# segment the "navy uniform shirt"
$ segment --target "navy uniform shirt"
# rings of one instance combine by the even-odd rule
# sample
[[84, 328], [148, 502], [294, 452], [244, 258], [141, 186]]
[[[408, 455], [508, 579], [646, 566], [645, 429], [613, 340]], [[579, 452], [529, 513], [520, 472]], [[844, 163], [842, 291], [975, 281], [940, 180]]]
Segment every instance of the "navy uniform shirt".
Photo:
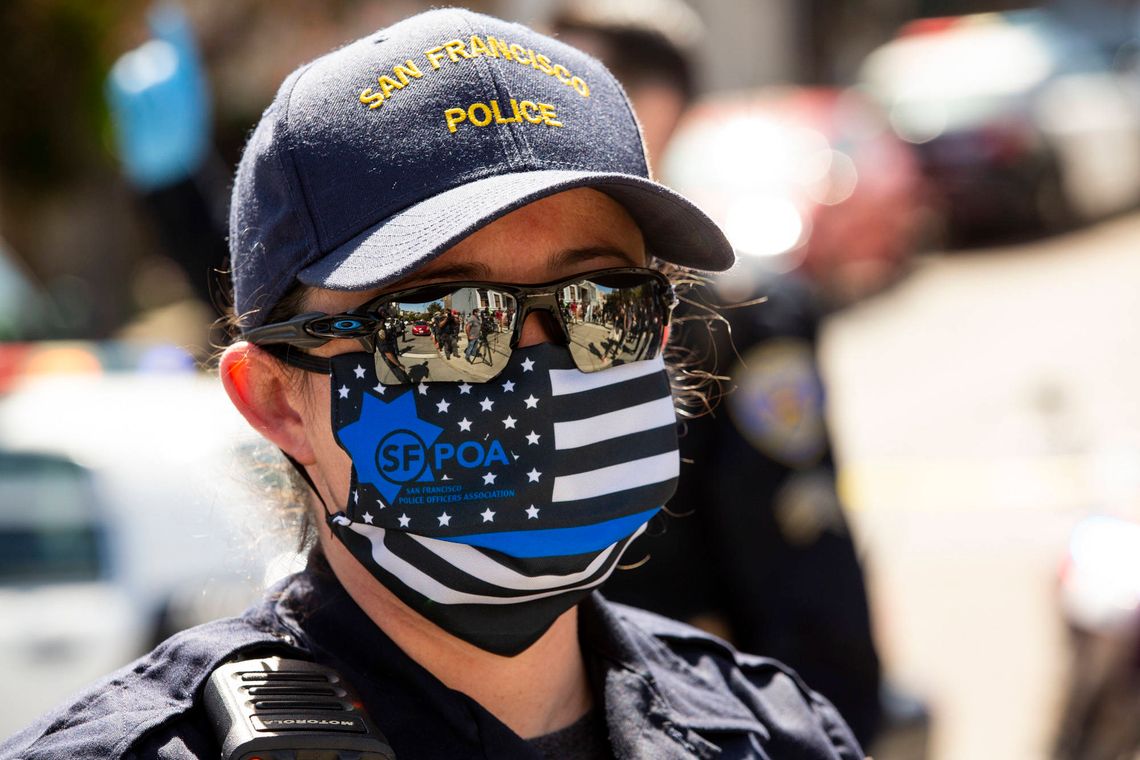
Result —
[[823, 387], [814, 356], [823, 310], [809, 284], [792, 275], [770, 276], [754, 283], [754, 291], [725, 298], [709, 291], [690, 293], [688, 298], [701, 302], [740, 304], [762, 296], [764, 303], [724, 308], [710, 328], [703, 320], [679, 321], [680, 339], [713, 375], [731, 375], [727, 394], [712, 412], [689, 420], [680, 441], [682, 465], [678, 490], [668, 507], [626, 553], [625, 561], [651, 560], [631, 570], [616, 572], [602, 589], [609, 598], [687, 621], [712, 615], [727, 624], [734, 644], [743, 650], [768, 655], [788, 664], [837, 706], [864, 745], [871, 741], [879, 724], [880, 671], [863, 574], [836, 487]]
[[[54, 711], [0, 745], [0, 758], [92, 760], [123, 758], [218, 758], [220, 750], [201, 700], [203, 683], [214, 668], [241, 652], [276, 642], [299, 648], [311, 658], [335, 668], [359, 690], [366, 709], [388, 739], [399, 760], [430, 758], [536, 758], [538, 752], [470, 697], [450, 689], [406, 655], [358, 608], [320, 560], [267, 595], [265, 601], [239, 618], [218, 621], [176, 635], [145, 656], [93, 686], [71, 704]], [[729, 646], [696, 630], [652, 614], [609, 603], [595, 593], [580, 606], [580, 640], [586, 655], [595, 699], [604, 712], [613, 757], [623, 760], [689, 758], [827, 758], [853, 760], [864, 757], [846, 725], [828, 702], [810, 690], [791, 672], [775, 661], [737, 654]]]

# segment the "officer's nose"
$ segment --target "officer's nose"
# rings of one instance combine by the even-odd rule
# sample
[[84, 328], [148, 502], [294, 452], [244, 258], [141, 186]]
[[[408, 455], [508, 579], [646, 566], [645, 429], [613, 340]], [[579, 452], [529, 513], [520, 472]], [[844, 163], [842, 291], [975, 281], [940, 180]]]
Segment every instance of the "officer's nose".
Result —
[[525, 347], [547, 342], [558, 343], [564, 342], [561, 333], [554, 321], [553, 315], [543, 309], [537, 309], [528, 314], [525, 319], [520, 334], [519, 347]]

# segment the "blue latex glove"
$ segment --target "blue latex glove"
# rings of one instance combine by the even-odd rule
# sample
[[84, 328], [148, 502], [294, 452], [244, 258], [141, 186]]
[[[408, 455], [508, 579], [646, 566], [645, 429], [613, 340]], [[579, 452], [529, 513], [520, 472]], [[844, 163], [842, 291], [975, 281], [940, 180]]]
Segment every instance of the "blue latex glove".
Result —
[[202, 162], [210, 142], [210, 109], [207, 84], [191, 28], [185, 15], [177, 5], [163, 4], [151, 9], [148, 19], [154, 38], [120, 57], [112, 67], [106, 83], [106, 91], [115, 130], [116, 141], [125, 172], [132, 183], [144, 191], [154, 189], [186, 179]]

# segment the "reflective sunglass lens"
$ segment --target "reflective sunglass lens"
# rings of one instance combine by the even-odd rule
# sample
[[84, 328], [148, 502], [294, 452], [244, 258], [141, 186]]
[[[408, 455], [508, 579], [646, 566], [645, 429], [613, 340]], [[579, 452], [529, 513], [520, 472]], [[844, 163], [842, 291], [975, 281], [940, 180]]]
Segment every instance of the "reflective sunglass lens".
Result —
[[513, 295], [491, 287], [463, 287], [465, 288], [418, 291], [412, 296], [415, 300], [388, 302], [391, 314], [400, 315], [389, 320], [389, 327], [382, 337], [378, 334], [376, 350], [376, 370], [381, 383], [385, 385], [426, 382], [487, 382], [502, 371], [511, 352], [510, 342], [517, 305]]
[[559, 293], [560, 308], [570, 337], [569, 349], [577, 367], [584, 372], [594, 372], [616, 365], [653, 358], [659, 350], [667, 316], [663, 309], [657, 282], [642, 275], [625, 274], [608, 278], [588, 279], [567, 285]]
[[[376, 371], [382, 385], [428, 382], [487, 382], [504, 370], [511, 353], [511, 341], [519, 314], [519, 299], [505, 289], [479, 285], [467, 287], [427, 287], [408, 292], [405, 300], [385, 301], [381, 311], [384, 327], [376, 332]], [[621, 364], [653, 358], [658, 354], [669, 313], [662, 297], [663, 284], [658, 278], [643, 272], [604, 273], [567, 282], [558, 287], [551, 302], [549, 289], [532, 296], [546, 303], [531, 302], [523, 308], [556, 308], [569, 338], [569, 349], [577, 369], [590, 373]]]

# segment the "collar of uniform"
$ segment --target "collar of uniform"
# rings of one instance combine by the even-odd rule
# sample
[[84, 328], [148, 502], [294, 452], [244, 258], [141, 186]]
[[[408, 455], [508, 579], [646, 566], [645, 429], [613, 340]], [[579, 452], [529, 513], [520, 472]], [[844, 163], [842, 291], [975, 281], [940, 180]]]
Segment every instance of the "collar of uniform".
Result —
[[[722, 731], [754, 733], [766, 738], [769, 731], [742, 702], [734, 697], [728, 674], [733, 664], [732, 649], [695, 630], [638, 610], [608, 603], [597, 592], [580, 603], [579, 637], [589, 666], [593, 690], [604, 709], [616, 756], [631, 760], [659, 760], [715, 756], [719, 750], [699, 734]], [[334, 577], [324, 558], [315, 552], [308, 569], [283, 587], [276, 603], [276, 615], [315, 658], [336, 668], [359, 690], [370, 713], [400, 756], [419, 757], [466, 757], [478, 746], [490, 757], [530, 757], [533, 748], [472, 699], [449, 688], [403, 652], [364, 614]], [[692, 638], [694, 657], [682, 657], [669, 647], [685, 636]], [[432, 716], [434, 731], [422, 732], [423, 719]]]
[[312, 553], [307, 570], [293, 577], [276, 601], [275, 613], [316, 660], [334, 667], [359, 691], [367, 711], [392, 745], [398, 758], [433, 757], [496, 757], [533, 758], [538, 757], [530, 746], [473, 699], [444, 685], [440, 680], [405, 654], [355, 603], [339, 583], [318, 550]]
[[[736, 697], [731, 674], [735, 668], [734, 652], [726, 644], [697, 630], [653, 614], [605, 601], [597, 592], [580, 604], [580, 640], [590, 656], [597, 691], [602, 689], [612, 736], [617, 742], [620, 735], [637, 735], [630, 723], [650, 723], [693, 754], [704, 757], [708, 748], [716, 749], [697, 733], [729, 731], [752, 732], [767, 739], [768, 731], [749, 707]], [[619, 756], [639, 757], [632, 750]]]

